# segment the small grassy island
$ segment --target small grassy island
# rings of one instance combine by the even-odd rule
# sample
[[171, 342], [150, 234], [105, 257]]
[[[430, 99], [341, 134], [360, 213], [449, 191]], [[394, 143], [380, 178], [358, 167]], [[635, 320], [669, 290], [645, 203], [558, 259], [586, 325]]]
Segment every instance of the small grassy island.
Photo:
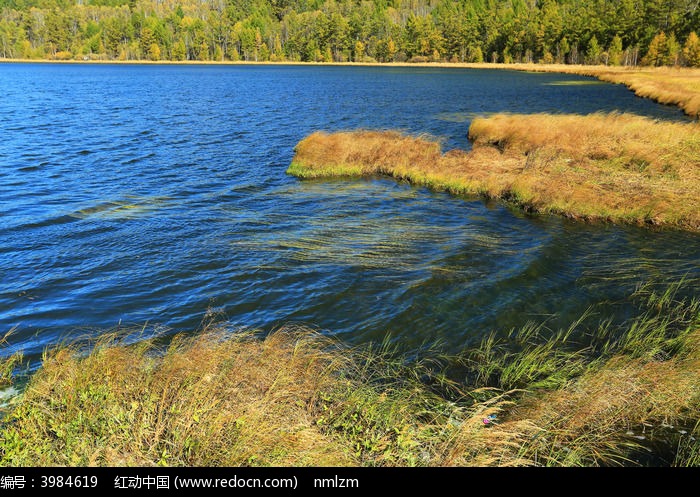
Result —
[[453, 150], [443, 154], [439, 143], [431, 138], [407, 136], [393, 131], [355, 131], [330, 134], [317, 132], [302, 140], [295, 149], [296, 153], [288, 172], [301, 178], [346, 177], [384, 175], [456, 194], [476, 194], [509, 201], [530, 211], [562, 214], [572, 218], [677, 227], [694, 231], [700, 230], [700, 127], [697, 123], [668, 123], [637, 116], [620, 114], [568, 115], [521, 115], [499, 114], [473, 120], [468, 132], [474, 148], [468, 152]]

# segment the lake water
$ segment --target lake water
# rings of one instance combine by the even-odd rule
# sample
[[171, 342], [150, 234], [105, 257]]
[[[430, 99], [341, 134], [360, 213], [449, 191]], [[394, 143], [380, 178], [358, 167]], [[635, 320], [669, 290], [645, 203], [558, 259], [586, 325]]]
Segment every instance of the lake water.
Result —
[[570, 75], [458, 69], [280, 66], [180, 66], [0, 64], [0, 333], [15, 329], [6, 352], [22, 348], [31, 357], [64, 338], [123, 325], [163, 325], [172, 331], [197, 330], [209, 308], [226, 317], [234, 327], [269, 329], [288, 323], [305, 323], [354, 343], [383, 339], [388, 334], [408, 346], [439, 340], [452, 349], [476, 342], [490, 330], [507, 330], [532, 320], [564, 325], [592, 305], [616, 305], [642, 282], [700, 278], [700, 238], [697, 234], [577, 223], [550, 216], [524, 216], [497, 203], [436, 193], [387, 180], [343, 181], [300, 181], [285, 174], [297, 142], [312, 131], [363, 128], [395, 128], [444, 137], [446, 148], [469, 148], [466, 133], [472, 117], [501, 111], [586, 113], [616, 110], [674, 120], [686, 119], [678, 109], [638, 98], [622, 86]]

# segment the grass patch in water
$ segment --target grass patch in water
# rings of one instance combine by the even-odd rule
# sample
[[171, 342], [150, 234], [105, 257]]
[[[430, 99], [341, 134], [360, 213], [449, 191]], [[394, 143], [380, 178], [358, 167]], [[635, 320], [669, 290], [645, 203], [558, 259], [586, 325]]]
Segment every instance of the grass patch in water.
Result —
[[557, 81], [553, 82], [545, 83], [546, 86], [581, 86], [596, 85], [605, 84], [601, 81], [579, 80], [566, 80], [564, 81]]
[[492, 114], [483, 112], [479, 113], [475, 112], [442, 112], [434, 116], [434, 120], [435, 119], [448, 122], [457, 123], [462, 123], [470, 121], [478, 117], [484, 117]]
[[630, 435], [661, 426], [690, 426], [690, 433], [677, 434], [669, 454], [657, 454], [671, 465], [697, 465], [700, 461], [700, 302], [679, 296], [678, 284], [663, 293], [638, 291], [639, 314], [628, 322], [614, 327], [606, 320], [592, 324], [590, 314], [555, 333], [540, 325], [528, 325], [506, 337], [488, 336], [480, 346], [450, 357], [429, 349], [408, 356], [387, 345], [351, 348], [306, 329], [287, 328], [262, 337], [249, 333], [233, 333], [222, 324], [210, 326], [195, 336], [175, 336], [167, 346], [156, 340], [132, 341], [132, 337], [107, 333], [91, 344], [62, 345], [46, 352], [43, 363], [11, 406], [6, 407], [0, 434], [0, 463], [4, 466], [160, 465], [197, 466], [287, 465], [292, 466], [494, 466], [535, 465], [560, 466], [634, 465], [645, 442]]
[[700, 124], [661, 122], [638, 116], [614, 113], [586, 115], [522, 115], [500, 114], [474, 119], [468, 131], [474, 146], [470, 152], [455, 150], [442, 154], [440, 143], [428, 136], [413, 137], [393, 131], [354, 131], [329, 134], [318, 132], [310, 135], [296, 145], [294, 158], [287, 172], [300, 178], [353, 177], [384, 175], [456, 194], [476, 194], [508, 201], [533, 212], [555, 213], [578, 219], [667, 226], [700, 232]]
[[139, 196], [127, 195], [125, 199], [110, 201], [106, 201], [80, 209], [68, 215], [78, 219], [86, 219], [93, 217], [108, 219], [133, 219], [142, 215], [150, 213], [167, 205], [171, 198], [163, 196]]

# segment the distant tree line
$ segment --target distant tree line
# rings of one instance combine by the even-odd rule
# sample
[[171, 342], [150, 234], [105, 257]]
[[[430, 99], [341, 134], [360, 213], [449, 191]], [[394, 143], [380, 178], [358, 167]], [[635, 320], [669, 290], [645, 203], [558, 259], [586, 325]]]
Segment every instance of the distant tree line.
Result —
[[87, 60], [315, 61], [320, 62], [343, 61], [376, 62], [409, 61], [582, 63], [620, 65], [667, 65], [700, 66], [700, 0], [0, 0], [0, 58]]

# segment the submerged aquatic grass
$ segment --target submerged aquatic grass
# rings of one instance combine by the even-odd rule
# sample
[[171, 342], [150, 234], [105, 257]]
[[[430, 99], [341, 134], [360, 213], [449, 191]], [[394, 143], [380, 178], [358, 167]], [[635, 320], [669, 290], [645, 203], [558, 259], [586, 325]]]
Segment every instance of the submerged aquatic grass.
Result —
[[700, 135], [698, 123], [668, 123], [631, 115], [613, 113], [586, 115], [522, 115], [500, 114], [474, 119], [468, 132], [474, 148], [469, 152], [453, 150], [443, 154], [439, 142], [429, 137], [412, 137], [393, 131], [354, 131], [329, 134], [316, 132], [298, 143], [288, 173], [302, 178], [345, 177], [384, 175], [456, 194], [477, 194], [509, 201], [529, 211], [560, 214], [571, 218], [669, 226], [695, 231], [700, 230]]
[[245, 465], [336, 466], [504, 466], [527, 465], [565, 466], [638, 465], [649, 461], [648, 445], [661, 435], [674, 442], [651, 462], [682, 466], [699, 465], [700, 379], [700, 301], [682, 296], [678, 286], [660, 292], [645, 287], [633, 296], [639, 307], [637, 316], [617, 326], [589, 312], [563, 330], [549, 330], [544, 324], [531, 324], [509, 333], [489, 335], [478, 347], [448, 357], [435, 348], [407, 354], [388, 344], [350, 347], [305, 328], [284, 328], [265, 336], [229, 330], [224, 323], [210, 323], [199, 334], [174, 336], [167, 344], [158, 339], [138, 340], [122, 333], [105, 334], [91, 343], [64, 344], [46, 352], [43, 362], [13, 404], [5, 407], [0, 436], [0, 463], [4, 466], [105, 465], [240, 466]]

